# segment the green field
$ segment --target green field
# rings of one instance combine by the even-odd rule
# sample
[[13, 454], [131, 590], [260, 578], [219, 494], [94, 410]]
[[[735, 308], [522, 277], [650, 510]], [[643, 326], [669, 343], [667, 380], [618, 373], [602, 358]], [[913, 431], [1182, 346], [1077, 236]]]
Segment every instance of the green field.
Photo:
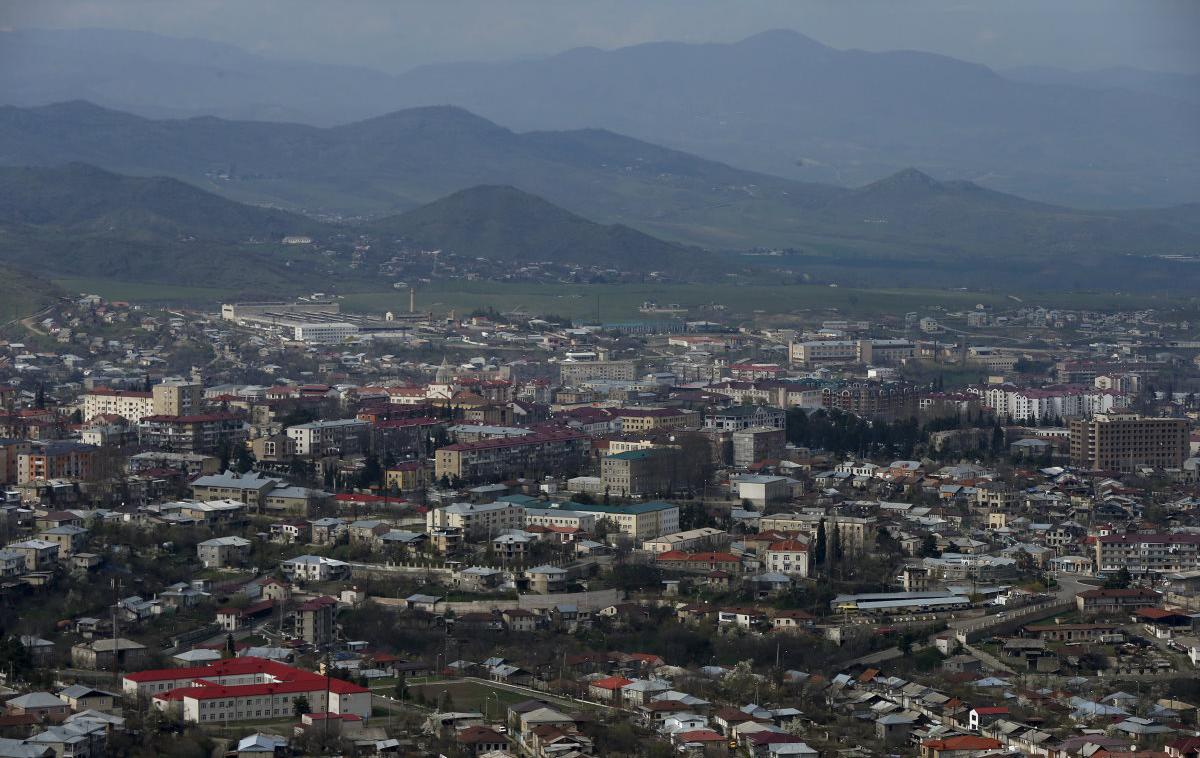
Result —
[[[445, 681], [408, 686], [408, 700], [414, 700], [419, 691], [428, 705], [435, 708], [440, 704], [445, 704], [448, 698], [453, 710], [486, 712], [492, 719], [502, 717], [504, 708], [509, 705], [531, 699], [535, 696], [498, 687], [490, 687], [480, 682], [466, 681]], [[543, 699], [552, 699], [548, 697], [536, 696]]]
[[[445, 314], [453, 309], [459, 317], [476, 309], [492, 308], [504, 312], [518, 309], [528, 315], [554, 314], [588, 322], [598, 315], [601, 322], [662, 319], [666, 316], [642, 314], [637, 311], [642, 302], [673, 303], [693, 309], [688, 317], [718, 320], [724, 315], [750, 316], [837, 310], [848, 315], [866, 317], [935, 309], [960, 310], [982, 304], [1002, 310], [1025, 304], [1067, 308], [1090, 308], [1108, 310], [1154, 308], [1162, 310], [1197, 309], [1194, 299], [1181, 296], [1104, 293], [1049, 293], [1033, 295], [1015, 292], [1020, 302], [1003, 292], [974, 292], [949, 289], [885, 288], [868, 289], [806, 285], [637, 284], [571, 284], [505, 283], [486, 281], [440, 281], [416, 292], [417, 310]], [[111, 299], [145, 303], [185, 305], [213, 309], [222, 301], [247, 294], [233, 288], [132, 283], [96, 278], [68, 278], [54, 281], [69, 293], [90, 292]], [[373, 313], [408, 310], [408, 290], [351, 291], [341, 296], [346, 311]]]

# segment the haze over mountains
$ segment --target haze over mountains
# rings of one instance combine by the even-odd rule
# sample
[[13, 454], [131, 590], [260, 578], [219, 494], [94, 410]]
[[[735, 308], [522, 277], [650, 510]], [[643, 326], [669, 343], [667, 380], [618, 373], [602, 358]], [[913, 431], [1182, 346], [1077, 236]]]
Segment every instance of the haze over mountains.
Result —
[[[794, 32], [772, 31], [732, 44], [653, 43], [609, 51], [578, 49], [543, 58], [505, 63], [468, 63], [422, 67], [397, 77], [357, 68], [267, 60], [226, 45], [200, 41], [176, 41], [140, 33], [88, 31], [5, 33], [0, 101], [28, 105], [80, 98], [156, 116], [213, 115], [305, 121], [316, 124], [342, 123], [414, 105], [456, 104], [517, 131], [603, 128], [754, 170], [812, 181], [857, 187], [913, 165], [940, 179], [970, 179], [988, 187], [1054, 203], [1100, 207], [1163, 205], [1200, 200], [1200, 109], [1187, 78], [1124, 70], [1073, 75], [1045, 70], [1024, 70], [1003, 74], [947, 57], [915, 52], [872, 53], [830, 48]], [[53, 68], [33, 63], [53, 59]]]

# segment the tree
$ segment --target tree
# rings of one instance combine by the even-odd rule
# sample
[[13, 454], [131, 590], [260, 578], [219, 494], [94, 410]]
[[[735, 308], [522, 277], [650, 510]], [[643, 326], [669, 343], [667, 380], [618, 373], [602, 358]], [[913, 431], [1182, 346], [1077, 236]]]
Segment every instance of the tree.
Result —
[[372, 454], [366, 456], [363, 467], [358, 476], [358, 486], [365, 489], [374, 487], [379, 485], [383, 479], [383, 469], [377, 456]]
[[1127, 567], [1122, 566], [1118, 573], [1104, 582], [1104, 588], [1109, 589], [1126, 589], [1132, 584], [1132, 576]]
[[925, 536], [919, 549], [918, 554], [922, 557], [940, 557], [940, 550], [938, 547], [936, 537], [931, 533]]
[[311, 712], [311, 707], [306, 695], [301, 695], [293, 700], [293, 711], [296, 716], [302, 716]]
[[408, 688], [405, 675], [402, 672], [395, 685], [395, 696], [397, 699], [402, 701], [407, 699]]
[[816, 538], [816, 543], [813, 555], [813, 563], [815, 567], [824, 564], [826, 557], [826, 542], [827, 542], [825, 521], [823, 518], [819, 521]]
[[841, 530], [835, 521], [830, 538], [829, 557], [831, 565], [840, 563], [843, 557], [843, 550], [841, 538]]

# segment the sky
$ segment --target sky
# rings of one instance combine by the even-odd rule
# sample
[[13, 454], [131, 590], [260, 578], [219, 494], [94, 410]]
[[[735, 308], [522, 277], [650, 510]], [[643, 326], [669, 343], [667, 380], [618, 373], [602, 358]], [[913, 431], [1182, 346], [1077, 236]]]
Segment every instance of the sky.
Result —
[[1200, 72], [1200, 0], [381, 0], [0, 0], [0, 28], [113, 28], [222, 41], [271, 57], [367, 66], [395, 73], [423, 64], [468, 60], [500, 60], [545, 55], [580, 46], [611, 48], [651, 41], [729, 42], [772, 28], [792, 28], [833, 47], [873, 50], [912, 49], [931, 51], [1000, 68], [1028, 65], [1054, 66], [1078, 70], [1119, 66], [1192, 73]]

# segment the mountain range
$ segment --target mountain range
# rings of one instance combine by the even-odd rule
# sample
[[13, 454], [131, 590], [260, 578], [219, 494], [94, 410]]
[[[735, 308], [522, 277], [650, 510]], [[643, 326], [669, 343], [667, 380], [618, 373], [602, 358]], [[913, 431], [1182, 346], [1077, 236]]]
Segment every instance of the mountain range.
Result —
[[608, 51], [586, 48], [513, 62], [445, 64], [421, 67], [397, 76], [361, 68], [272, 60], [217, 43], [102, 30], [46, 31], [5, 32], [0, 49], [0, 102], [28, 106], [81, 98], [159, 118], [207, 115], [331, 126], [416, 106], [455, 104], [519, 132], [602, 128], [747, 169], [812, 182], [852, 186], [866, 184], [913, 165], [940, 179], [969, 179], [987, 187], [1045, 201], [1089, 207], [1144, 207], [1200, 200], [1200, 109], [1193, 78], [1125, 69], [1082, 73], [1030, 68], [1001, 72], [943, 56], [910, 51], [876, 52], [834, 49], [793, 31], [775, 30], [729, 44], [650, 43]]
[[28, 109], [0, 106], [0, 165], [54, 165], [67, 161], [86, 162], [113, 172], [171, 177], [238, 201], [302, 211], [352, 225], [411, 209], [478, 185], [511, 186], [599, 224], [618, 224], [675, 242], [722, 250], [780, 246], [850, 259], [864, 255], [899, 261], [914, 257], [959, 264], [998, 254], [1010, 261], [1039, 261], [1050, 255], [1095, 257], [1131, 253], [1147, 256], [1194, 253], [1200, 241], [1200, 213], [1196, 205], [1124, 211], [1086, 211], [1027, 200], [964, 181], [940, 181], [912, 168], [855, 189], [796, 181], [745, 171], [601, 130], [516, 133], [452, 106], [417, 108], [328, 129], [285, 123], [227, 121], [210, 117], [179, 120], [152, 120], [79, 102]]
[[[715, 265], [713, 255], [655, 238], [625, 226], [597, 224], [512, 187], [482, 186], [470, 188], [401, 214], [353, 224], [320, 222], [298, 214], [229, 200], [172, 178], [124, 176], [79, 162], [62, 166], [0, 168], [0, 262], [29, 266], [35, 261], [39, 269], [58, 276], [89, 276], [141, 282], [257, 288], [280, 293], [304, 288], [361, 289], [378, 285], [370, 265], [358, 270], [348, 265], [351, 243], [364, 235], [392, 246], [444, 250], [464, 256], [516, 262], [548, 261], [609, 266], [636, 272], [669, 269], [692, 275]], [[285, 236], [311, 237], [313, 244], [285, 245], [280, 242]]]

